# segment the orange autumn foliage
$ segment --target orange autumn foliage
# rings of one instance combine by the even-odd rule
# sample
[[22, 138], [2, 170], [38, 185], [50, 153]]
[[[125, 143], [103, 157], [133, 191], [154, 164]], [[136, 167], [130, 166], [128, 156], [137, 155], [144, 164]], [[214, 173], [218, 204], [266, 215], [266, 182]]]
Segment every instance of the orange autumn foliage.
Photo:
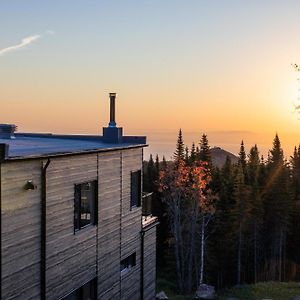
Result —
[[182, 159], [175, 164], [170, 165], [165, 169], [160, 172], [159, 180], [160, 186], [160, 191], [165, 195], [164, 199], [171, 199], [175, 197], [179, 197], [183, 199], [192, 199], [198, 201], [199, 208], [204, 212], [211, 211], [211, 201], [210, 192], [207, 188], [211, 180], [211, 176], [209, 171], [207, 168], [207, 163], [203, 162], [197, 162], [191, 165], [186, 164]]

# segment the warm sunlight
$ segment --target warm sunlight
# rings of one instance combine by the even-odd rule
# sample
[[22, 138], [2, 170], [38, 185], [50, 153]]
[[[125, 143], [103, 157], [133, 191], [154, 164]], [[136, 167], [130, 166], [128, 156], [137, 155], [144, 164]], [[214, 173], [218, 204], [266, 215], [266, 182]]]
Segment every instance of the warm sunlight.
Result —
[[205, 299], [224, 300], [300, 300], [300, 295], [300, 20], [300, 1], [246, 0], [148, 0], [81, 1], [67, 0], [37, 1], [33, 0], [17, 1], [0, 1], [0, 264], [0, 298], [4, 300], [111, 300]]

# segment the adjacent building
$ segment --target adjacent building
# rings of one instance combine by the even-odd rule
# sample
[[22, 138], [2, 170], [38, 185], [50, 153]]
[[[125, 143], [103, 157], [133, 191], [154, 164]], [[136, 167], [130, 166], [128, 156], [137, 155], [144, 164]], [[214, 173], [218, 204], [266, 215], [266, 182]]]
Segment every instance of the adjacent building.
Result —
[[156, 261], [156, 230], [157, 220], [148, 210], [142, 214], [143, 201], [150, 201], [149, 197], [142, 197], [142, 171], [143, 149], [146, 145], [146, 137], [123, 136], [122, 128], [117, 127], [115, 121], [115, 94], [110, 93], [110, 125], [103, 129], [103, 136], [42, 134], [26, 133], [16, 133], [16, 126], [4, 124], [0, 125], [0, 181], [1, 225], [1, 299], [6, 300], [16, 299], [23, 300], [43, 300], [146, 299], [155, 299]]

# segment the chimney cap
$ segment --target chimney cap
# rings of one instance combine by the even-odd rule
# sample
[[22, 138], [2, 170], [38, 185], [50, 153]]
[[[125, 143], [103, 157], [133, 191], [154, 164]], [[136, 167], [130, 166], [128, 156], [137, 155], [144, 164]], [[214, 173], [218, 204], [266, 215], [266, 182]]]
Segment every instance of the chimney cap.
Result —
[[115, 97], [116, 95], [116, 93], [109, 93], [110, 98], [111, 97]]

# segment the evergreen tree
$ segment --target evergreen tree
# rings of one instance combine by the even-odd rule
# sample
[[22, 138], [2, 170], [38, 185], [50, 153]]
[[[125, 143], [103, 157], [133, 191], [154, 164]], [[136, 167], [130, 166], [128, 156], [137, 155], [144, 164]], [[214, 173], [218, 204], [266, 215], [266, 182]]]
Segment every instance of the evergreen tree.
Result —
[[198, 145], [196, 148], [196, 160], [200, 160], [200, 149]]
[[247, 168], [247, 172], [251, 182], [250, 182], [252, 186], [258, 184], [259, 175], [260, 167], [260, 161], [258, 149], [256, 143], [255, 146], [250, 149], [249, 158]]
[[250, 188], [250, 200], [249, 204], [250, 214], [249, 231], [250, 237], [248, 241], [247, 248], [248, 249], [250, 265], [249, 270], [249, 277], [251, 281], [253, 280], [255, 284], [258, 280], [259, 268], [260, 264], [261, 266], [262, 258], [260, 254], [262, 251], [261, 247], [262, 243], [261, 237], [262, 235], [263, 209], [263, 205], [261, 197], [260, 188], [260, 183], [261, 167], [262, 167], [259, 156], [257, 145], [256, 145], [250, 149], [249, 158], [247, 166], [247, 171]]
[[180, 161], [183, 160], [184, 160], [185, 156], [184, 142], [183, 141], [182, 131], [180, 128], [177, 140], [176, 149], [174, 155], [174, 160], [176, 164]]
[[[297, 147], [299, 148], [295, 147], [293, 156], [291, 158], [291, 162], [292, 172], [291, 170], [292, 178], [292, 184], [291, 188], [292, 192], [292, 204], [291, 212], [290, 229], [288, 233], [287, 240], [287, 255], [291, 261], [300, 266], [300, 253], [297, 249], [300, 249], [300, 204], [299, 206], [300, 200], [300, 145]], [[285, 278], [285, 280], [296, 280], [293, 278]]]
[[193, 141], [191, 150], [190, 155], [190, 162], [191, 164], [195, 162], [196, 160], [196, 149], [195, 144]]
[[167, 164], [165, 156], [163, 156], [162, 163], [162, 170], [165, 170], [167, 166]]
[[241, 167], [245, 178], [246, 178], [246, 163], [247, 165], [246, 159], [246, 155], [244, 147], [244, 144], [243, 139], [241, 142], [239, 154], [239, 158], [238, 162]]
[[235, 209], [235, 213], [237, 221], [236, 226], [237, 224], [237, 234], [236, 232], [237, 241], [237, 285], [241, 285], [242, 267], [242, 261], [244, 237], [243, 235], [245, 219], [246, 219], [246, 205], [245, 192], [246, 192], [244, 180], [244, 176], [242, 166], [240, 162], [237, 167], [236, 172], [234, 183], [234, 191]]
[[265, 240], [266, 244], [265, 246], [267, 253], [268, 260], [266, 264], [267, 269], [265, 271], [268, 275], [268, 280], [277, 280], [281, 281], [283, 279], [282, 272], [284, 268], [284, 263], [283, 258], [285, 257], [284, 250], [291, 210], [291, 200], [289, 176], [289, 170], [284, 160], [283, 152], [278, 135], [276, 134], [273, 143], [273, 147], [270, 151], [267, 167], [267, 178], [263, 190], [264, 212], [264, 224], [265, 230], [264, 235], [269, 238]]
[[187, 165], [188, 163], [188, 166], [190, 161], [189, 154], [189, 150], [187, 146], [185, 148], [185, 159], [184, 159]]
[[205, 134], [203, 134], [201, 139], [200, 142], [199, 160], [208, 164], [208, 168], [210, 168], [212, 167], [211, 152], [207, 137], [207, 135]]
[[269, 156], [270, 163], [272, 167], [277, 166], [283, 166], [284, 160], [283, 151], [281, 147], [281, 143], [277, 133], [276, 133], [275, 137], [273, 141], [273, 147], [271, 151], [270, 149], [270, 158]]
[[147, 177], [144, 178], [148, 179], [145, 181], [146, 185], [144, 187], [144, 191], [151, 192], [153, 191], [156, 174], [155, 176], [155, 168], [152, 154], [150, 154], [149, 163], [148, 161], [147, 168]]
[[228, 155], [226, 161], [221, 170], [214, 169], [212, 184], [213, 191], [219, 195], [216, 201], [216, 210], [214, 219], [211, 227], [211, 238], [208, 251], [211, 255], [208, 266], [211, 268], [212, 275], [216, 278], [215, 285], [220, 288], [228, 284], [236, 284], [236, 272], [232, 272], [236, 259], [236, 232], [235, 230], [236, 218], [233, 212], [235, 207], [234, 188], [234, 168]]
[[155, 180], [156, 182], [159, 178], [160, 166], [159, 157], [157, 153], [155, 161]]

